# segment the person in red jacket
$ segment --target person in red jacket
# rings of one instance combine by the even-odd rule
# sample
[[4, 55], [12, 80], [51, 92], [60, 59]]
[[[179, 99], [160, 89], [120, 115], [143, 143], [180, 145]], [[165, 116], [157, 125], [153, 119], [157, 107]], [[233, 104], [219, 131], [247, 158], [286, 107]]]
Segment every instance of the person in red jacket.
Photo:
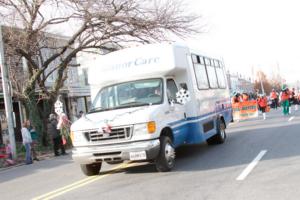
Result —
[[258, 99], [258, 104], [263, 114], [263, 117], [264, 121], [266, 119], [266, 115], [267, 101], [267, 97], [264, 95], [263, 95], [259, 98]]

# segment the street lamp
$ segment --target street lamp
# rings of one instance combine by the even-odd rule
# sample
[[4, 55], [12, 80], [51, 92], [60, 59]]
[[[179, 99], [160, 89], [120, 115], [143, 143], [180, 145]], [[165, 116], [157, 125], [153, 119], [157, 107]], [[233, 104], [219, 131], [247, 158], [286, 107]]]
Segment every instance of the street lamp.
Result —
[[262, 94], [266, 93], [264, 91], [263, 82], [262, 84], [262, 79], [261, 75], [262, 77], [262, 72], [260, 70], [259, 75], [260, 81], [262, 93]]

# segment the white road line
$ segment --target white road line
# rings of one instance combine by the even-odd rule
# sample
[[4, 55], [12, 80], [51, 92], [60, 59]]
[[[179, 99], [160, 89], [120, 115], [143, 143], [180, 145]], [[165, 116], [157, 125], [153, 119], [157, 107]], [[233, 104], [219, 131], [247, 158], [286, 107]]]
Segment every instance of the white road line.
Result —
[[296, 116], [291, 116], [293, 117], [290, 117], [288, 121], [292, 121], [295, 117]]
[[245, 179], [250, 173], [258, 163], [265, 154], [266, 154], [267, 150], [262, 150], [256, 157], [244, 170], [236, 179], [237, 181], [241, 181]]

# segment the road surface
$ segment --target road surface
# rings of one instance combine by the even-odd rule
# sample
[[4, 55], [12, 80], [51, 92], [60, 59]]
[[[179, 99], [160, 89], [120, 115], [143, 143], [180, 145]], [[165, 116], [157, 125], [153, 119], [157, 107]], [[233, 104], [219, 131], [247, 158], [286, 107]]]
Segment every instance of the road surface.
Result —
[[0, 172], [0, 199], [79, 199], [120, 199], [124, 200], [135, 199], [163, 200], [170, 199], [222, 200], [227, 199], [234, 200], [261, 199], [265, 200], [284, 199], [300, 199], [300, 111], [294, 112], [289, 116], [283, 117], [280, 110], [276, 111], [272, 110], [267, 116], [267, 120], [262, 120], [262, 116], [256, 119], [231, 124], [227, 130], [227, 140], [223, 145], [209, 146], [205, 144], [183, 147], [176, 151], [176, 166], [172, 172], [164, 173], [157, 173], [153, 164], [143, 163], [126, 163], [119, 165], [104, 165], [99, 176], [87, 177], [82, 174], [78, 165], [73, 162], [70, 156], [64, 156], [38, 162], [31, 165], [22, 166]]

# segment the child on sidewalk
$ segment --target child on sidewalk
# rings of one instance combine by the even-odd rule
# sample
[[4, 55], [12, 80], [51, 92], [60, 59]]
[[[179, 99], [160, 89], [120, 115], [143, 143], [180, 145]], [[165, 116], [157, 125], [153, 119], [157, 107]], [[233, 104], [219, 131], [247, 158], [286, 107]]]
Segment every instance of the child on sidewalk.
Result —
[[5, 152], [7, 156], [6, 160], [5, 161], [5, 165], [9, 165], [8, 166], [15, 164], [15, 163], [12, 156], [12, 149], [9, 141], [8, 138], [5, 142]]

